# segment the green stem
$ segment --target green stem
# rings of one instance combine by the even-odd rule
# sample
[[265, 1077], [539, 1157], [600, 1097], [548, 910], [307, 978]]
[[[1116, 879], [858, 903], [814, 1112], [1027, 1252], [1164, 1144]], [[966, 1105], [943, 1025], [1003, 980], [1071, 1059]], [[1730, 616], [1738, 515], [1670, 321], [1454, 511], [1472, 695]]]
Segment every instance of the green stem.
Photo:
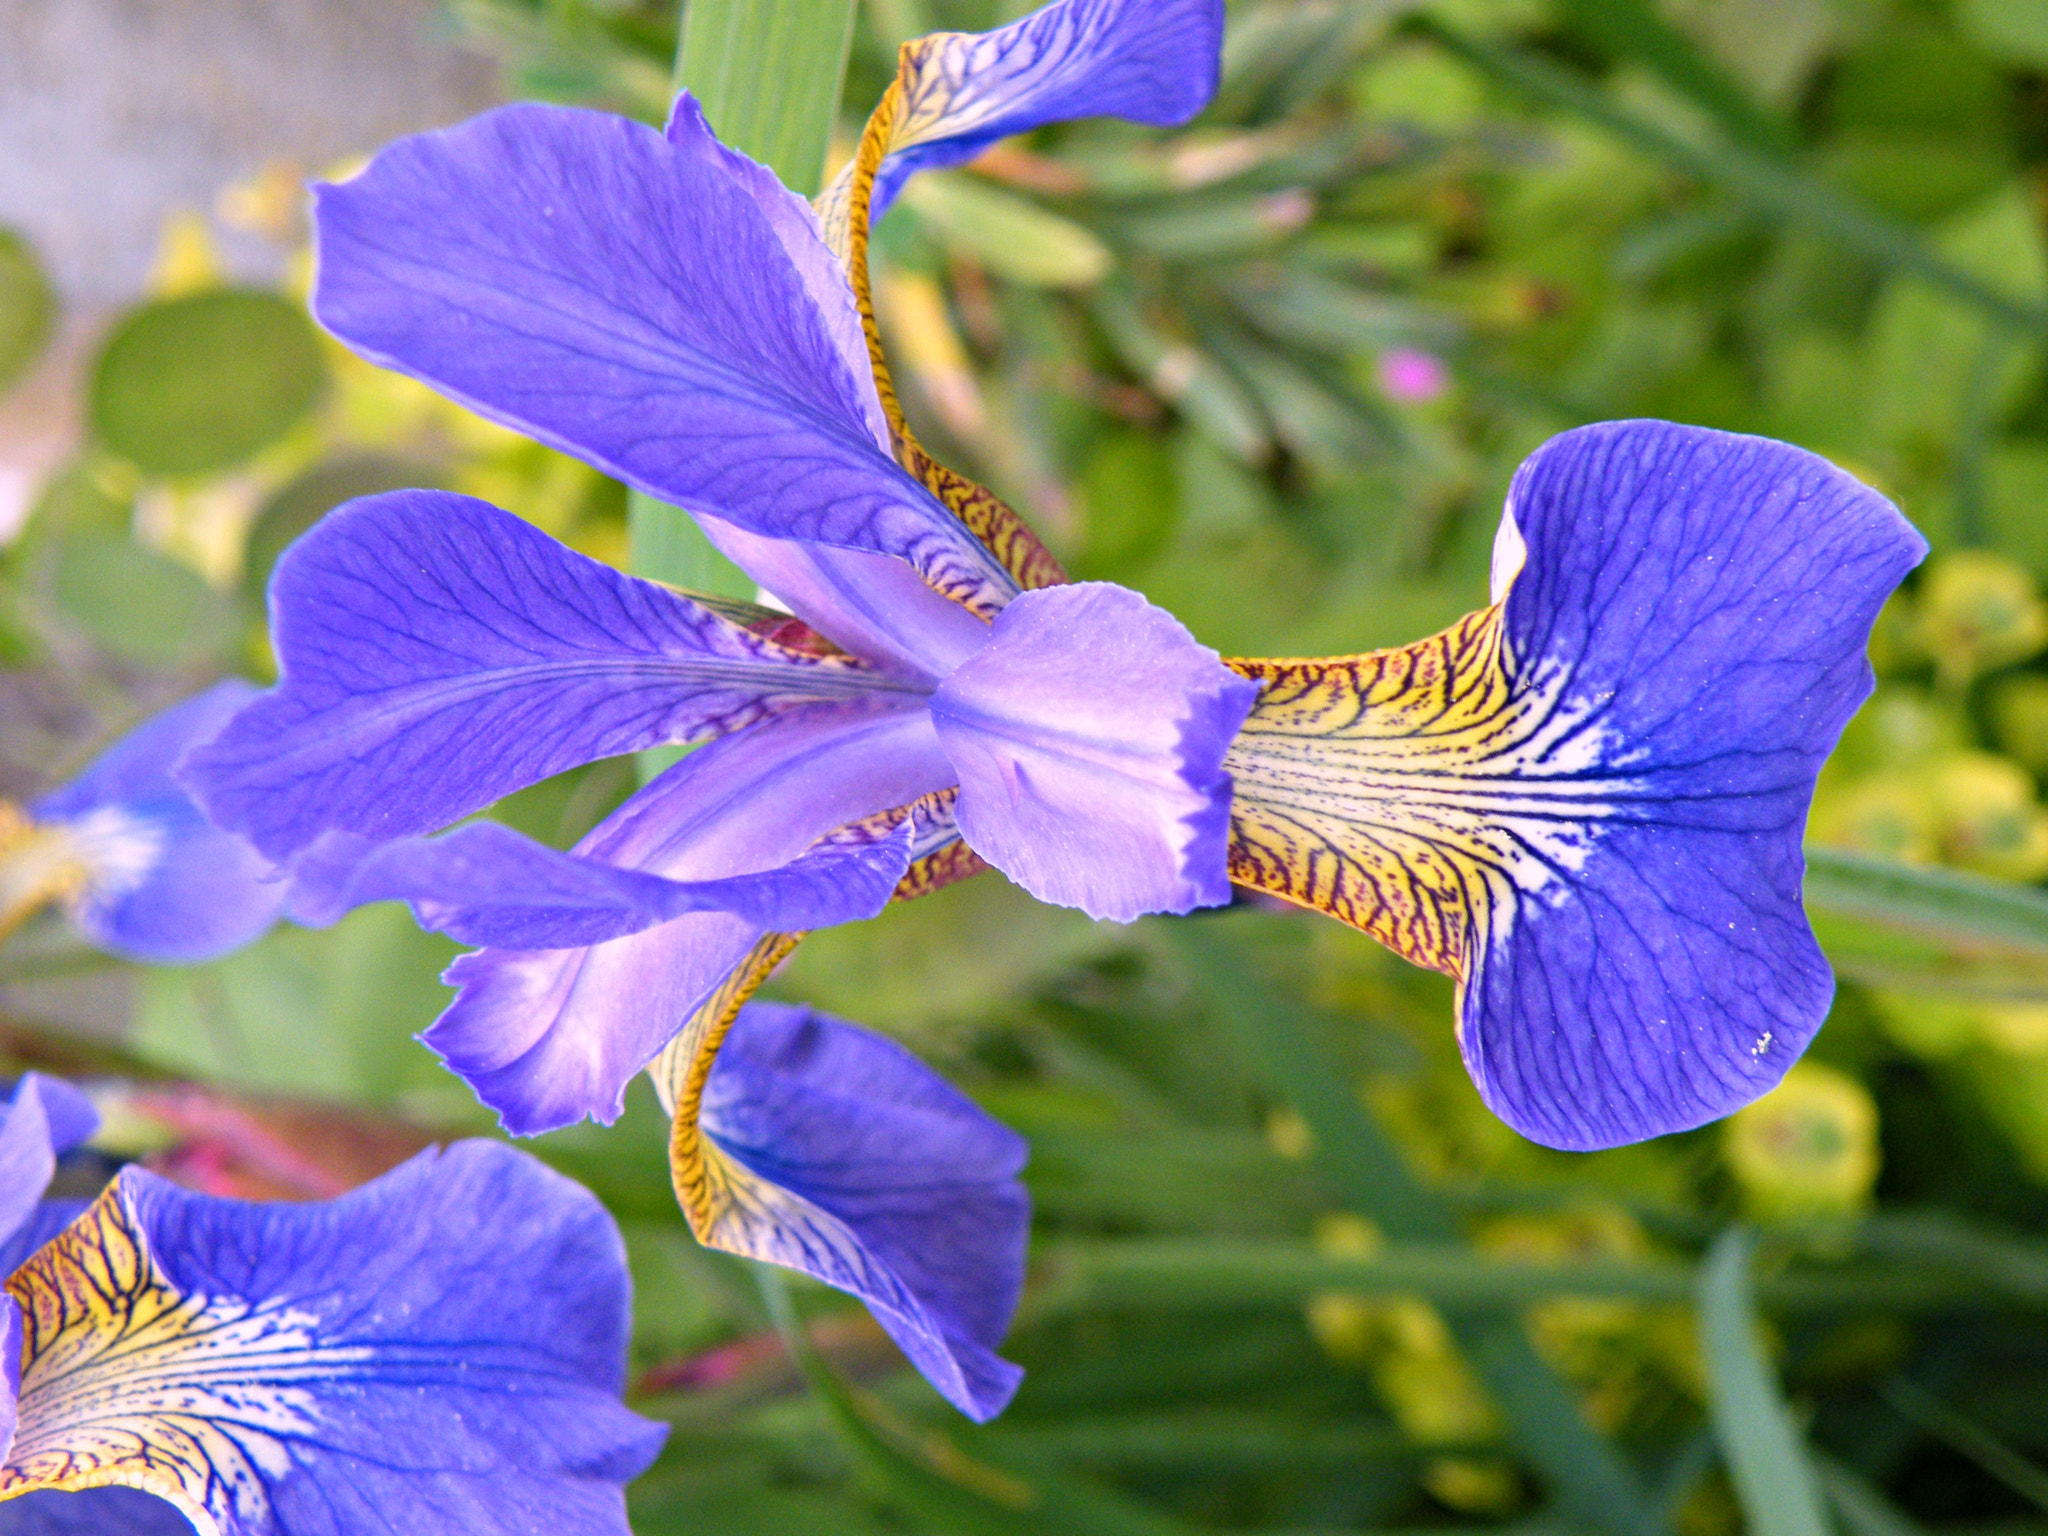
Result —
[[[688, 0], [682, 20], [675, 76], [676, 89], [693, 92], [722, 142], [770, 167], [794, 191], [810, 197], [820, 188], [832, 131], [836, 121], [853, 24], [854, 0]], [[631, 570], [638, 575], [708, 594], [750, 599], [757, 593], [753, 581], [715, 549], [685, 512], [635, 489], [627, 502]], [[680, 755], [675, 749], [657, 749], [641, 755], [642, 778], [650, 777]]]

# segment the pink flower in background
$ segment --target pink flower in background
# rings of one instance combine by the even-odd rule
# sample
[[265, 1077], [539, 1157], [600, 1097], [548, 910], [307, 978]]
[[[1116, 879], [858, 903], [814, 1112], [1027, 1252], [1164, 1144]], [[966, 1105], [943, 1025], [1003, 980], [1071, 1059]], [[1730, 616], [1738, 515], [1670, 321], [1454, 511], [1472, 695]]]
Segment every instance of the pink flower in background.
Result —
[[1449, 372], [1442, 360], [1433, 355], [1413, 348], [1397, 347], [1382, 353], [1378, 361], [1377, 378], [1381, 389], [1392, 399], [1405, 403], [1426, 403], [1440, 397], [1449, 386]]

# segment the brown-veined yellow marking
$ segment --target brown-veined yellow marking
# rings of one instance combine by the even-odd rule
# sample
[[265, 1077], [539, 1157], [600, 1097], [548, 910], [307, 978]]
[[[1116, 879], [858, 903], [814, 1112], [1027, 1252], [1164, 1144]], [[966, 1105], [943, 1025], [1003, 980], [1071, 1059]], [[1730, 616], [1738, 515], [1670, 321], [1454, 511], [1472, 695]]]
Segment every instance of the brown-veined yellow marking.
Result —
[[[741, 1008], [804, 936], [800, 933], [765, 933], [719, 987], [699, 1007], [650, 1067], [650, 1075], [672, 1122], [670, 1157], [672, 1181], [680, 1204], [697, 1238], [710, 1246], [751, 1253], [753, 1248], [734, 1248], [729, 1219], [736, 1210], [757, 1210], [761, 1197], [746, 1193], [758, 1184], [703, 1136], [700, 1125], [702, 1099], [716, 1056]], [[891, 902], [912, 900], [979, 873], [988, 866], [949, 830], [957, 789], [948, 788], [868, 819], [848, 831], [881, 836], [908, 817], [914, 829], [913, 850], [930, 847], [915, 858], [893, 892]]]
[[312, 1318], [285, 1306], [184, 1294], [168, 1283], [117, 1182], [68, 1228], [23, 1264], [5, 1287], [23, 1314], [22, 1374], [16, 1435], [0, 1473], [0, 1501], [42, 1489], [70, 1491], [117, 1485], [140, 1489], [171, 1502], [206, 1536], [235, 1521], [263, 1529], [270, 1515], [265, 1478], [284, 1474], [292, 1466], [285, 1440], [318, 1428], [312, 1383], [332, 1380], [368, 1358], [369, 1350], [320, 1345]]
[[[1069, 578], [1024, 520], [988, 489], [940, 464], [927, 453], [908, 426], [895, 391], [874, 317], [868, 259], [870, 212], [875, 175], [888, 154], [943, 108], [919, 88], [921, 65], [936, 39], [923, 39], [904, 44], [899, 53], [899, 70], [867, 123], [853, 160], [818, 200], [818, 213], [827, 242], [844, 265], [855, 295], [873, 375], [899, 461], [989, 549], [1025, 590], [1059, 584]], [[920, 102], [906, 131], [904, 101]]]
[[1337, 917], [1410, 960], [1464, 981], [1483, 947], [1504, 937], [1527, 900], [1562, 900], [1605, 820], [1636, 786], [1633, 780], [1602, 771], [1604, 734], [1596, 711], [1564, 708], [1564, 670], [1521, 676], [1505, 633], [1504, 605], [1498, 602], [1415, 644], [1355, 656], [1310, 660], [1228, 660], [1226, 665], [1263, 685], [1260, 697], [1224, 761], [1234, 785], [1229, 862], [1232, 881]]

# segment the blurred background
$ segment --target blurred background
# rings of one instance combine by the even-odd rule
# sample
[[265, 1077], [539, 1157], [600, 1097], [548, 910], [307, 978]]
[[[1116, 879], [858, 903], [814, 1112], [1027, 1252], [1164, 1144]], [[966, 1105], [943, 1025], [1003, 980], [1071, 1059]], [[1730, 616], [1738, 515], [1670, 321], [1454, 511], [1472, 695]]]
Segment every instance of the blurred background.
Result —
[[[669, 1451], [632, 1494], [640, 1534], [960, 1532], [1095, 1536], [1474, 1529], [1674, 1536], [2048, 1532], [2048, 899], [2023, 890], [2048, 876], [2048, 371], [2048, 0], [1234, 0], [1220, 96], [1184, 131], [1078, 123], [916, 181], [877, 233], [877, 309], [912, 419], [934, 453], [1011, 499], [1075, 573], [1140, 588], [1227, 655], [1333, 654], [1418, 639], [1478, 605], [1507, 476], [1549, 434], [1590, 420], [1648, 415], [1783, 438], [1824, 453], [1897, 499], [1937, 551], [1880, 621], [1877, 691], [1828, 769], [1813, 815], [1815, 918], [1843, 982], [1830, 1023], [1779, 1091], [1720, 1126], [1591, 1157], [1533, 1148], [1486, 1114], [1457, 1062], [1450, 987], [1334, 924], [1256, 909], [1118, 928], [1038, 905], [992, 874], [807, 943], [768, 987], [901, 1037], [1032, 1140], [1034, 1274], [1008, 1352], [1030, 1371], [1014, 1408], [986, 1430], [949, 1416], [853, 1303], [802, 1289], [821, 1358], [810, 1386], [779, 1345], [745, 1267], [696, 1248], [668, 1193], [662, 1117], [642, 1083], [622, 1124], [552, 1134], [532, 1147], [600, 1192], [625, 1225], [637, 1282], [636, 1405], [676, 1424]], [[0, 797], [55, 784], [140, 717], [226, 673], [270, 676], [261, 592], [281, 548], [335, 504], [402, 485], [482, 495], [603, 560], [627, 561], [627, 494], [616, 482], [348, 356], [308, 321], [305, 180], [345, 170], [388, 138], [526, 96], [662, 117], [679, 18], [663, 0], [0, 0]], [[436, 1135], [491, 1134], [489, 1118], [411, 1037], [438, 1013], [451, 946], [387, 905], [196, 968], [136, 969], [96, 956], [52, 916], [0, 946], [0, 1059], [98, 1079], [111, 1117], [101, 1150], [223, 1192], [304, 1198], [348, 1188]], [[861, 0], [838, 155], [848, 151], [906, 36], [998, 24], [1030, 7], [1007, 0]], [[635, 785], [619, 761], [521, 793], [496, 814], [550, 843], [573, 842]], [[1897, 901], [1844, 897], [1827, 849], [1903, 864]]]

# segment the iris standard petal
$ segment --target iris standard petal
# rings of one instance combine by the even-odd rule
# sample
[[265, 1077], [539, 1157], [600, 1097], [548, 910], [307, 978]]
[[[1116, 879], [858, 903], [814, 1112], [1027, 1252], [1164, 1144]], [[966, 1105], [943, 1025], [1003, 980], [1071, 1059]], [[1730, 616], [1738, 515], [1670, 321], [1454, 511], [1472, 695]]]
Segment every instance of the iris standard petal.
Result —
[[1150, 912], [1180, 912], [1229, 900], [1225, 845], [1232, 788], [1222, 760], [1258, 689], [1231, 672], [1172, 617], [1133, 591], [1105, 583], [1083, 583], [1024, 593], [995, 620], [990, 644], [943, 681], [930, 701], [939, 740], [959, 774], [958, 826], [974, 851], [1038, 898], [1122, 922]]
[[680, 153], [701, 157], [716, 153], [723, 174], [755, 204], [773, 233], [834, 348], [852, 386], [853, 401], [874, 443], [886, 454], [890, 446], [889, 428], [871, 377], [866, 337], [842, 266], [822, 240], [810, 202], [786, 188], [773, 170], [719, 142], [695, 95], [685, 90], [674, 100], [664, 136]]
[[691, 913], [724, 912], [764, 927], [810, 928], [872, 918], [887, 904], [911, 863], [911, 827], [906, 816], [887, 828], [863, 823], [828, 834], [787, 864], [772, 869], [706, 880], [677, 881], [554, 850], [497, 823], [478, 823], [432, 839], [408, 838], [341, 853], [330, 867], [321, 844], [295, 868], [295, 919], [329, 923], [354, 906], [381, 900], [409, 901], [421, 925], [468, 944], [530, 949], [582, 947], [625, 936]]
[[437, 492], [409, 491], [362, 499], [331, 514], [287, 551], [271, 582], [271, 610], [282, 681], [187, 761], [185, 773], [215, 817], [282, 860], [331, 830], [382, 839], [436, 829], [539, 779], [602, 757], [726, 732], [810, 700], [906, 692], [908, 686], [844, 656], [815, 656], [779, 645], [670, 590], [576, 554], [523, 521], [478, 500]]
[[1016, 589], [1003, 567], [875, 441], [869, 380], [849, 368], [829, 318], [821, 313], [771, 221], [699, 120], [678, 116], [672, 138], [622, 118], [565, 108], [521, 104], [390, 145], [354, 180], [318, 189], [316, 317], [369, 359], [414, 375], [471, 407], [577, 456], [657, 497], [757, 533], [902, 557], [935, 587], [987, 615]]
[[1801, 833], [1819, 766], [1873, 683], [1865, 648], [1877, 611], [1927, 545], [1885, 498], [1815, 456], [1782, 443], [1654, 422], [1621, 422], [1580, 429], [1546, 443], [1517, 472], [1496, 549], [1494, 606], [1413, 647], [1321, 662], [1237, 664], [1265, 688], [1226, 764], [1236, 783], [1230, 867], [1234, 879], [1336, 915], [1460, 981], [1460, 1043], [1483, 1097], [1513, 1127], [1552, 1146], [1600, 1148], [1696, 1125], [1729, 1112], [1773, 1086], [1822, 1023], [1833, 983], [1801, 910]]
[[1026, 1143], [900, 1046], [853, 1025], [800, 1007], [755, 1001], [741, 1010], [710, 1073], [702, 1101], [702, 1129], [718, 1152], [707, 1241], [720, 1248], [796, 1269], [859, 1297], [941, 1395], [977, 1421], [995, 1416], [1013, 1396], [1022, 1371], [993, 1354], [1015, 1311], [1023, 1280], [1030, 1203], [1018, 1176], [1027, 1157]]
[[[1217, 86], [1224, 18], [1223, 0], [1056, 0], [1006, 27], [985, 34], [939, 33], [911, 40], [901, 50], [898, 79], [901, 101], [876, 181], [870, 219], [881, 218], [905, 179], [916, 171], [964, 162], [998, 139], [1056, 121], [1111, 115], [1160, 126], [1184, 123], [1204, 107]], [[844, 172], [821, 200], [827, 230], [845, 216]]]
[[20, 1078], [0, 1119], [0, 1247], [4, 1247], [31, 1221], [54, 1172], [57, 1158], [91, 1134], [98, 1124], [98, 1114], [83, 1093], [61, 1081], [31, 1071]]
[[[454, 1004], [422, 1036], [515, 1134], [532, 1134], [592, 1116], [608, 1122], [621, 1112], [623, 1089], [758, 943], [763, 925], [729, 913], [705, 911], [583, 949], [486, 950], [458, 958], [443, 978], [462, 989]], [[698, 750], [637, 794], [576, 846], [578, 856], [674, 880], [707, 880], [779, 868], [836, 828], [914, 801], [951, 783], [952, 772], [923, 709], [888, 711], [848, 706], [779, 717]]]
[[211, 824], [171, 773], [188, 750], [213, 738], [258, 692], [247, 682], [229, 679], [157, 715], [124, 737], [73, 780], [30, 804], [31, 832], [47, 841], [39, 856], [73, 870], [65, 891], [73, 918], [96, 945], [126, 957], [145, 961], [186, 962], [210, 959], [255, 939], [277, 918], [286, 892], [273, 867], [243, 840]]
[[37, 1489], [138, 1488], [173, 1502], [206, 1536], [339, 1536], [372, 1529], [438, 1536], [511, 1529], [571, 1536], [627, 1536], [621, 1487], [653, 1458], [664, 1432], [621, 1406], [628, 1307], [623, 1247], [608, 1214], [584, 1191], [511, 1148], [474, 1141], [424, 1153], [371, 1185], [330, 1203], [255, 1205], [192, 1194], [130, 1167], [83, 1217], [12, 1276], [6, 1292], [26, 1317], [17, 1432], [0, 1475], [0, 1498]]

